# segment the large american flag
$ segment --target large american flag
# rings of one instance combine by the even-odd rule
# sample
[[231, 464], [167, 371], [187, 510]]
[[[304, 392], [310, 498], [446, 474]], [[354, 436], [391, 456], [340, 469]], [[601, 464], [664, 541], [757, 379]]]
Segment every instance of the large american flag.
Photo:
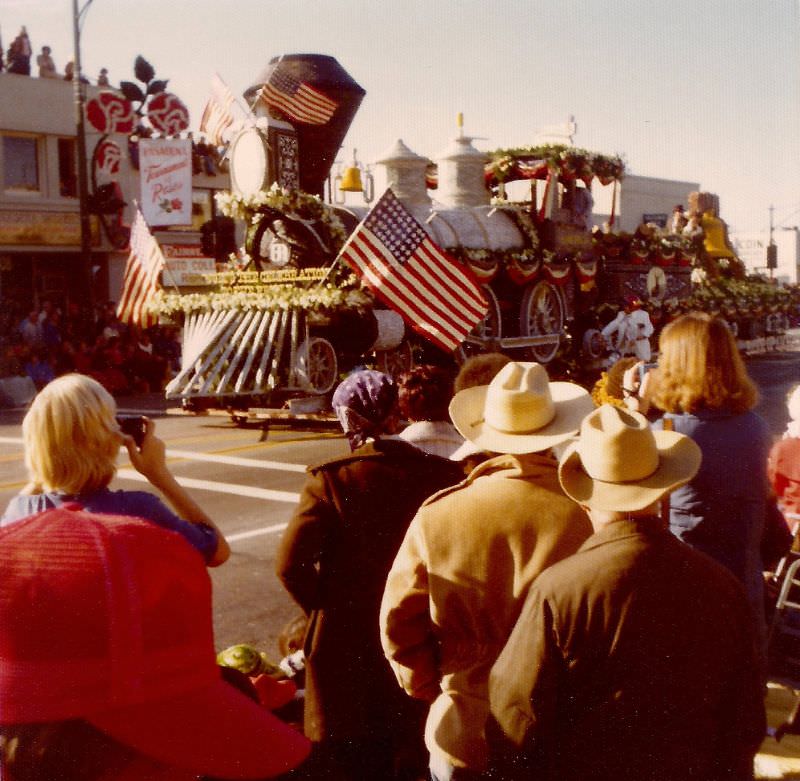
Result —
[[200, 131], [205, 134], [213, 145], [218, 146], [226, 144], [230, 139], [230, 135], [235, 126], [241, 123], [248, 117], [236, 100], [228, 85], [220, 78], [218, 74], [214, 74], [211, 81], [211, 93], [204, 109], [200, 124]]
[[446, 253], [433, 242], [420, 224], [405, 208], [391, 190], [387, 190], [345, 243], [339, 256], [361, 277], [364, 283], [386, 304], [403, 316], [404, 320], [420, 334], [444, 350], [454, 351], [467, 335], [486, 315], [488, 304], [472, 272]]
[[291, 118], [303, 123], [317, 125], [327, 124], [339, 104], [307, 83], [296, 79], [278, 64], [273, 71], [268, 81], [263, 86], [259, 93], [260, 99], [270, 106], [280, 109]]
[[158, 317], [144, 310], [149, 298], [162, 288], [158, 279], [165, 262], [163, 254], [157, 242], [150, 232], [141, 211], [137, 209], [130, 236], [130, 252], [125, 269], [122, 293], [117, 309], [117, 315], [121, 322], [146, 328], [157, 323]]

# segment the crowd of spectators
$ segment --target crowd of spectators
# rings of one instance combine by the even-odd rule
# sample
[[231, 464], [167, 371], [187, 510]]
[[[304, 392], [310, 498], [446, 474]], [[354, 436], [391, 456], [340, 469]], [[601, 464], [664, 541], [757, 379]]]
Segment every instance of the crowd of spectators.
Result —
[[109, 302], [97, 308], [94, 316], [90, 317], [73, 302], [63, 309], [46, 299], [40, 307], [32, 307], [27, 313], [9, 303], [0, 316], [0, 378], [27, 376], [39, 390], [56, 377], [71, 372], [86, 374], [96, 379], [113, 395], [162, 391], [168, 379], [179, 369], [181, 351], [177, 327], [160, 325], [144, 330], [132, 328], [120, 322], [116, 315], [114, 302]]

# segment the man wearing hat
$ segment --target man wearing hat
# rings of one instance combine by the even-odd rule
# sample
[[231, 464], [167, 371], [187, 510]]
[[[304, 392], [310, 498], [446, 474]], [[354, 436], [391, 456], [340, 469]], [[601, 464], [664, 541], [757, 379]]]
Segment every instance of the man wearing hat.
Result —
[[181, 535], [140, 519], [88, 513], [67, 504], [20, 520], [0, 530], [0, 778], [91, 781], [191, 781], [201, 775], [230, 779], [274, 778], [301, 764], [311, 749], [307, 739], [223, 679], [217, 666], [212, 623], [212, 588], [203, 558]]
[[578, 440], [564, 451], [559, 468], [559, 479], [566, 493], [588, 512], [595, 532], [574, 556], [551, 567], [533, 585], [514, 629], [490, 676], [491, 732], [495, 754], [509, 760], [504, 776], [558, 781], [640, 779], [651, 781], [753, 779], [753, 758], [766, 731], [762, 678], [748, 605], [740, 584], [723, 566], [672, 536], [659, 517], [659, 500], [694, 477], [701, 463], [701, 451], [691, 438], [672, 431], [652, 431], [643, 415], [605, 404], [584, 419]]
[[383, 649], [401, 686], [410, 696], [431, 702], [425, 733], [432, 777], [436, 780], [482, 778], [487, 769], [488, 751], [483, 732], [488, 710], [487, 677], [516, 620], [532, 580], [547, 567], [576, 551], [592, 530], [585, 513], [566, 497], [558, 485], [556, 460], [548, 451], [572, 437], [593, 405], [587, 390], [568, 382], [551, 382], [540, 364], [510, 362], [487, 385], [463, 389], [450, 401], [450, 417], [460, 433], [480, 450], [500, 454], [479, 464], [461, 484], [439, 492], [423, 504], [410, 526], [389, 574], [380, 610]]

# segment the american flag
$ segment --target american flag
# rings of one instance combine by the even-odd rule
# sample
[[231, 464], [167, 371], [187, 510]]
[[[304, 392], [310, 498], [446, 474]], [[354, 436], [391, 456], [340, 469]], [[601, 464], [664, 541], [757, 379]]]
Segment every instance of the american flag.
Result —
[[145, 305], [150, 297], [160, 290], [159, 275], [165, 263], [164, 257], [157, 242], [150, 232], [141, 212], [137, 209], [130, 236], [130, 252], [126, 265], [123, 282], [122, 296], [117, 308], [117, 315], [121, 322], [146, 328], [157, 323], [158, 317], [145, 311]]
[[211, 93], [203, 112], [200, 124], [200, 131], [205, 134], [213, 145], [220, 146], [228, 142], [232, 128], [246, 119], [247, 115], [237, 102], [227, 84], [215, 73], [211, 81]]
[[291, 118], [306, 124], [322, 125], [328, 122], [339, 104], [307, 83], [298, 80], [289, 74], [278, 64], [260, 91], [259, 96], [267, 105], [280, 109]]
[[388, 189], [349, 238], [342, 249], [340, 256], [378, 297], [401, 315], [410, 326], [427, 339], [448, 352], [455, 350], [467, 335], [486, 315], [488, 304], [472, 272], [446, 253], [433, 242], [419, 223], [405, 208], [391, 190]]

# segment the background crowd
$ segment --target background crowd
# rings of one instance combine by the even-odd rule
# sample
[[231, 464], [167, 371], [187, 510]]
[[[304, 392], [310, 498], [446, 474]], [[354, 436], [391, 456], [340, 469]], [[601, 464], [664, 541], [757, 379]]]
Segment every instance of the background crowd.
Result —
[[168, 325], [159, 325], [143, 330], [131, 328], [117, 319], [115, 302], [109, 302], [96, 308], [94, 316], [90, 317], [74, 303], [64, 309], [46, 299], [41, 306], [24, 313], [10, 302], [0, 314], [0, 378], [20, 376], [29, 377], [38, 390], [54, 378], [72, 372], [89, 375], [96, 379], [113, 395], [161, 391], [170, 377], [179, 369], [181, 348], [178, 329]]

